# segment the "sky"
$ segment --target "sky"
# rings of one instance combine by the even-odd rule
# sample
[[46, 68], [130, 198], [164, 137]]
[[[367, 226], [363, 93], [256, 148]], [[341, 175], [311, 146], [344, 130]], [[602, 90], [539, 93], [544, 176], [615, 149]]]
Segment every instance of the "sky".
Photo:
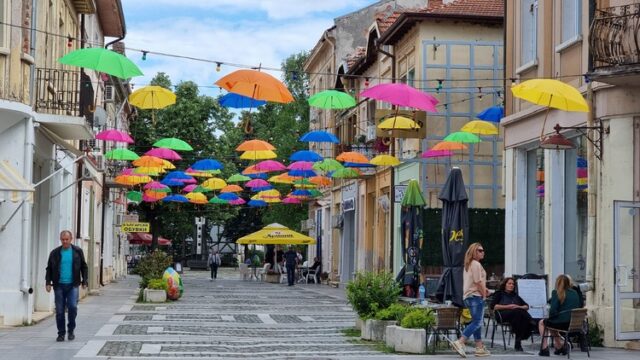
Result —
[[[166, 72], [174, 85], [181, 81], [190, 80], [201, 86], [201, 92], [215, 97], [221, 92], [212, 84], [220, 77], [239, 68], [222, 64], [220, 72], [216, 72], [216, 64], [151, 54], [143, 61], [141, 52], [132, 50], [137, 49], [204, 59], [226, 63], [279, 68], [284, 59], [291, 55], [312, 49], [325, 31], [333, 25], [333, 19], [374, 3], [374, 0], [325, 0], [319, 1], [297, 0], [122, 0], [127, 31], [124, 41], [127, 48], [127, 56], [139, 66], [145, 75], [131, 79], [136, 88], [147, 85], [158, 72]], [[270, 72], [278, 78], [282, 75], [278, 72]]]

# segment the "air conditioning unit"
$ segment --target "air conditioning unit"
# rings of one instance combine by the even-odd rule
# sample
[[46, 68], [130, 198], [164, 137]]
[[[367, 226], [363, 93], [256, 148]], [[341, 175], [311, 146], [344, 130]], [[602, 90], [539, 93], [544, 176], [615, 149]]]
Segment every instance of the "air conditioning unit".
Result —
[[344, 219], [342, 214], [337, 214], [339, 215], [333, 215], [331, 218], [332, 228], [336, 228], [341, 229], [343, 226]]
[[122, 214], [116, 214], [115, 222], [114, 225], [116, 226], [120, 226], [122, 223]]
[[105, 85], [104, 90], [104, 102], [114, 102], [115, 100], [115, 90], [113, 85]]
[[301, 230], [304, 231], [313, 230], [315, 227], [315, 223], [313, 219], [307, 219], [301, 221]]
[[376, 125], [369, 125], [367, 128], [366, 137], [366, 141], [375, 141], [376, 139]]
[[103, 154], [94, 154], [95, 161], [97, 169], [100, 172], [104, 172], [106, 167], [105, 158]]

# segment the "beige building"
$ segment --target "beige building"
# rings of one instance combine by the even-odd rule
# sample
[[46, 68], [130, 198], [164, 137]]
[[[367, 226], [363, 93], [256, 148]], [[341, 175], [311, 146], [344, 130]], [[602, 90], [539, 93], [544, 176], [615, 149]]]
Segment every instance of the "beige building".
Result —
[[[567, 112], [551, 110], [516, 99], [507, 91], [506, 116], [503, 120], [505, 153], [506, 237], [506, 274], [541, 273], [550, 275], [550, 288], [558, 274], [568, 273], [577, 281], [590, 283], [594, 290], [587, 293], [587, 306], [591, 309], [592, 321], [604, 327], [606, 346], [624, 346], [628, 340], [640, 339], [640, 279], [638, 272], [640, 260], [640, 105], [636, 100], [640, 59], [638, 55], [637, 29], [630, 25], [640, 17], [640, 4], [636, 1], [594, 1], [578, 0], [546, 1], [525, 0], [507, 3], [506, 24], [505, 81], [507, 88], [527, 79], [542, 78], [556, 78], [570, 84], [583, 93], [591, 109], [590, 113]], [[541, 148], [541, 141], [555, 132], [554, 127], [574, 145], [570, 149], [562, 150]]]

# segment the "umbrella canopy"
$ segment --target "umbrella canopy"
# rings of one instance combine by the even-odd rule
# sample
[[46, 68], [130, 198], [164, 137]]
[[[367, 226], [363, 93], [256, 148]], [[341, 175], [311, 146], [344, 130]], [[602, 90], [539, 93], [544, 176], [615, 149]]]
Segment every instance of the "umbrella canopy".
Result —
[[[128, 234], [127, 238], [130, 245], [151, 245], [152, 241], [152, 235], [148, 233], [143, 233], [137, 232]], [[158, 237], [158, 245], [163, 246], [169, 246], [172, 244], [171, 240], [162, 237]]]
[[209, 200], [209, 203], [214, 204], [228, 204], [229, 202], [227, 200], [221, 199], [217, 197], [214, 197]]
[[379, 155], [378, 155], [372, 159], [371, 158], [370, 164], [372, 164], [378, 166], [396, 166], [400, 164], [400, 161], [395, 157], [391, 155], [383, 154]]
[[295, 161], [287, 166], [286, 168], [290, 170], [312, 170], [314, 163], [310, 161]]
[[465, 150], [469, 148], [464, 144], [460, 142], [442, 141], [433, 146], [431, 150], [436, 151], [444, 151], [461, 150]]
[[145, 86], [138, 89], [129, 95], [129, 103], [141, 109], [161, 109], [176, 103], [176, 95], [169, 90], [160, 86]]
[[184, 203], [189, 202], [189, 199], [182, 195], [176, 194], [172, 195], [170, 195], [162, 199], [164, 203], [165, 202], [175, 202]]
[[290, 197], [285, 197], [282, 201], [282, 203], [287, 204], [301, 204], [301, 200], [296, 198]]
[[228, 183], [243, 182], [252, 180], [251, 179], [251, 178], [247, 176], [245, 176], [241, 174], [236, 173], [236, 174], [231, 175], [227, 180]]
[[222, 193], [217, 197], [219, 198], [228, 201], [236, 200], [240, 198], [237, 194], [230, 192], [226, 193]]
[[140, 167], [161, 168], [162, 168], [163, 164], [164, 164], [163, 159], [153, 156], [145, 155], [133, 161], [133, 165]]
[[392, 130], [396, 129], [400, 130], [415, 129], [419, 129], [420, 125], [413, 120], [403, 116], [393, 116], [381, 122], [377, 127], [384, 130]]
[[262, 105], [266, 104], [266, 101], [253, 99], [249, 97], [234, 93], [229, 93], [221, 97], [220, 97], [218, 101], [220, 105], [226, 107], [239, 109], [244, 108], [256, 108]]
[[493, 124], [491, 122], [479, 120], [475, 120], [469, 122], [463, 126], [460, 130], [463, 132], [467, 132], [479, 135], [495, 135], [499, 134], [498, 128]]
[[315, 94], [309, 98], [308, 102], [310, 106], [316, 107], [324, 109], [344, 109], [353, 107], [356, 105], [356, 101], [353, 97], [346, 93], [342, 91], [332, 90], [325, 90]]
[[121, 131], [113, 129], [108, 129], [110, 130], [105, 130], [100, 132], [96, 135], [96, 139], [100, 140], [118, 142], [126, 143], [131, 144], [135, 142], [128, 133]]
[[118, 149], [113, 149], [106, 152], [105, 157], [106, 158], [110, 160], [122, 160], [127, 161], [136, 160], [140, 157], [137, 154], [130, 150], [122, 148], [116, 148]]
[[401, 217], [402, 251], [404, 261], [405, 259], [404, 270], [403, 286], [411, 288], [414, 294], [418, 289], [420, 269], [420, 250], [422, 246], [423, 235], [422, 222], [422, 208], [426, 203], [417, 180], [410, 180], [406, 191], [403, 197], [401, 204], [404, 208]]
[[269, 186], [269, 184], [267, 181], [260, 179], [254, 179], [249, 181], [244, 185], [247, 187], [251, 188], [255, 188]]
[[325, 131], [320, 130], [311, 131], [306, 133], [299, 138], [299, 141], [306, 142], [319, 142], [336, 143], [336, 144], [340, 142], [338, 138], [335, 135]]
[[462, 291], [463, 287], [464, 256], [468, 243], [469, 226], [468, 221], [468, 198], [464, 184], [461, 170], [457, 168], [452, 168], [446, 181], [438, 197], [443, 202], [442, 213], [442, 246], [444, 270], [440, 280], [436, 294], [443, 300], [451, 300], [457, 306], [463, 307]]
[[276, 175], [269, 178], [268, 181], [272, 183], [287, 184], [292, 184], [293, 182], [296, 178], [288, 175], [287, 173], [283, 173], [283, 174]]
[[233, 184], [223, 187], [220, 191], [221, 193], [236, 192], [240, 192], [244, 189], [243, 188], [237, 185]]
[[309, 177], [309, 182], [318, 186], [328, 186], [332, 184], [332, 182], [331, 178], [323, 176], [315, 176], [310, 178]]
[[162, 148], [166, 148], [179, 151], [193, 151], [193, 148], [186, 142], [180, 139], [176, 138], [163, 138], [163, 139], [156, 141], [153, 146]]
[[265, 160], [258, 163], [254, 166], [254, 169], [259, 172], [267, 172], [282, 171], [288, 169], [285, 165], [280, 162], [273, 160]]
[[96, 70], [102, 72], [124, 79], [143, 75], [142, 71], [130, 60], [124, 56], [116, 52], [100, 47], [94, 47], [75, 50], [64, 56], [58, 59], [58, 63], [69, 65]]
[[191, 167], [191, 169], [200, 171], [204, 171], [217, 170], [223, 169], [223, 165], [219, 162], [217, 160], [211, 159], [203, 159], [195, 162]]
[[366, 156], [358, 152], [343, 152], [337, 156], [336, 159], [337, 160], [344, 162], [358, 163], [362, 163], [364, 164], [369, 163], [369, 161], [366, 157]]
[[274, 223], [264, 227], [264, 228], [258, 231], [240, 238], [236, 242], [237, 244], [276, 245], [312, 245], [316, 243], [315, 239], [292, 230], [278, 223]]
[[201, 186], [207, 189], [212, 190], [218, 190], [223, 188], [228, 185], [227, 184], [223, 179], [217, 178], [209, 178], [201, 184]]
[[261, 160], [272, 159], [277, 158], [277, 154], [274, 152], [270, 150], [263, 150], [261, 151], [246, 151], [241, 154], [240, 159], [249, 160]]
[[208, 200], [206, 196], [202, 193], [194, 192], [192, 192], [185, 195], [185, 196], [189, 201], [189, 202], [197, 204], [204, 204], [208, 203]]
[[429, 149], [431, 150], [424, 151], [421, 155], [422, 158], [432, 158], [445, 157], [449, 157], [453, 155], [454, 153], [450, 150], [439, 150]]
[[289, 160], [294, 161], [309, 161], [314, 162], [323, 160], [322, 156], [317, 153], [313, 151], [307, 150], [299, 150], [294, 153], [290, 156]]
[[137, 191], [128, 191], [126, 195], [127, 199], [128, 199], [135, 202], [141, 202], [142, 200], [143, 195], [141, 192]]
[[215, 84], [224, 89], [230, 92], [246, 96], [253, 99], [269, 101], [281, 103], [289, 103], [294, 100], [292, 95], [283, 83], [274, 77], [264, 72], [246, 69], [242, 69], [233, 72], [216, 81]]
[[339, 169], [334, 171], [331, 175], [332, 178], [355, 178], [359, 176], [360, 176], [360, 174], [357, 170], [350, 168], [342, 168], [344, 169]]
[[262, 151], [275, 150], [275, 147], [269, 143], [262, 140], [254, 139], [245, 141], [238, 146], [235, 150], [238, 151]]
[[589, 107], [582, 95], [575, 87], [561, 81], [553, 79], [532, 79], [523, 82], [515, 86], [511, 87], [512, 94], [516, 97], [530, 102], [534, 104], [566, 111], [585, 112], [589, 112]]
[[460, 132], [455, 132], [451, 133], [444, 138], [444, 141], [450, 142], [465, 143], [477, 143], [481, 142], [481, 139], [476, 135], [469, 132], [458, 131]]
[[496, 105], [485, 109], [476, 115], [476, 117], [482, 120], [494, 122], [500, 122], [500, 121], [504, 116], [504, 109], [502, 106]]
[[334, 159], [331, 158], [327, 158], [323, 160], [314, 164], [313, 167], [314, 170], [329, 172], [330, 171], [334, 171], [340, 169], [344, 167], [341, 163]]
[[145, 153], [145, 155], [151, 156], [163, 159], [170, 160], [181, 160], [182, 158], [178, 153], [170, 149], [166, 148], [153, 148]]
[[438, 101], [434, 96], [430, 95], [403, 83], [387, 83], [373, 86], [360, 93], [359, 96], [387, 102], [394, 105], [410, 107], [432, 112], [437, 112], [435, 107], [438, 103]]
[[409, 183], [406, 190], [401, 202], [401, 206], [425, 206], [426, 202], [423, 195], [419, 185], [418, 181], [412, 179]]

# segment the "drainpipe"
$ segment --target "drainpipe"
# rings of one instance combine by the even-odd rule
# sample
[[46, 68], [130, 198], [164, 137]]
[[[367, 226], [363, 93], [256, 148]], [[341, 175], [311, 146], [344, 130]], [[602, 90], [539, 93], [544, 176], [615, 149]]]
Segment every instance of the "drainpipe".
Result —
[[[334, 216], [334, 185], [332, 184], [329, 189], [330, 203], [329, 222], [330, 226], [327, 232], [331, 240], [329, 244], [329, 248], [330, 250], [329, 254], [328, 259], [323, 259], [322, 253], [318, 255], [321, 257], [321, 262], [326, 261], [328, 265], [327, 267], [329, 275], [329, 279], [331, 279], [330, 275], [333, 273], [333, 254], [335, 250], [333, 245], [334, 241], [332, 218]], [[334, 69], [336, 64], [335, 57], [335, 43], [331, 41], [326, 30], [323, 33], [323, 39], [329, 43], [333, 52], [331, 56], [333, 60]], [[341, 275], [340, 266], [338, 266], [338, 277]], [[335, 115], [334, 117], [334, 127], [336, 122]]]
[[[23, 294], [28, 296], [33, 294], [33, 288], [28, 284], [29, 272], [30, 247], [31, 235], [31, 219], [33, 204], [22, 206], [22, 220], [21, 263], [21, 273], [20, 290]], [[33, 117], [28, 117], [25, 122], [25, 138], [23, 171], [25, 179], [31, 182], [33, 171], [34, 135], [35, 131]], [[29, 307], [29, 301], [26, 302], [26, 323], [31, 325], [32, 317], [32, 313]]]
[[[597, 194], [597, 180], [598, 172], [596, 168], [596, 161], [594, 145], [589, 141], [587, 141], [588, 180], [588, 197], [587, 244], [587, 259], [586, 280], [594, 289], [596, 286], [596, 275], [597, 245], [596, 241], [597, 219], [597, 203], [598, 199]], [[595, 118], [595, 107], [594, 94], [591, 81], [587, 85], [587, 90], [586, 99], [589, 105], [589, 112], [587, 116], [587, 127], [593, 127]], [[590, 25], [593, 21], [597, 5], [595, 0], [589, 0], [589, 23]], [[588, 71], [591, 72], [593, 67], [591, 55], [589, 56]], [[595, 290], [591, 294], [596, 295]], [[599, 162], [598, 167], [602, 166]]]

